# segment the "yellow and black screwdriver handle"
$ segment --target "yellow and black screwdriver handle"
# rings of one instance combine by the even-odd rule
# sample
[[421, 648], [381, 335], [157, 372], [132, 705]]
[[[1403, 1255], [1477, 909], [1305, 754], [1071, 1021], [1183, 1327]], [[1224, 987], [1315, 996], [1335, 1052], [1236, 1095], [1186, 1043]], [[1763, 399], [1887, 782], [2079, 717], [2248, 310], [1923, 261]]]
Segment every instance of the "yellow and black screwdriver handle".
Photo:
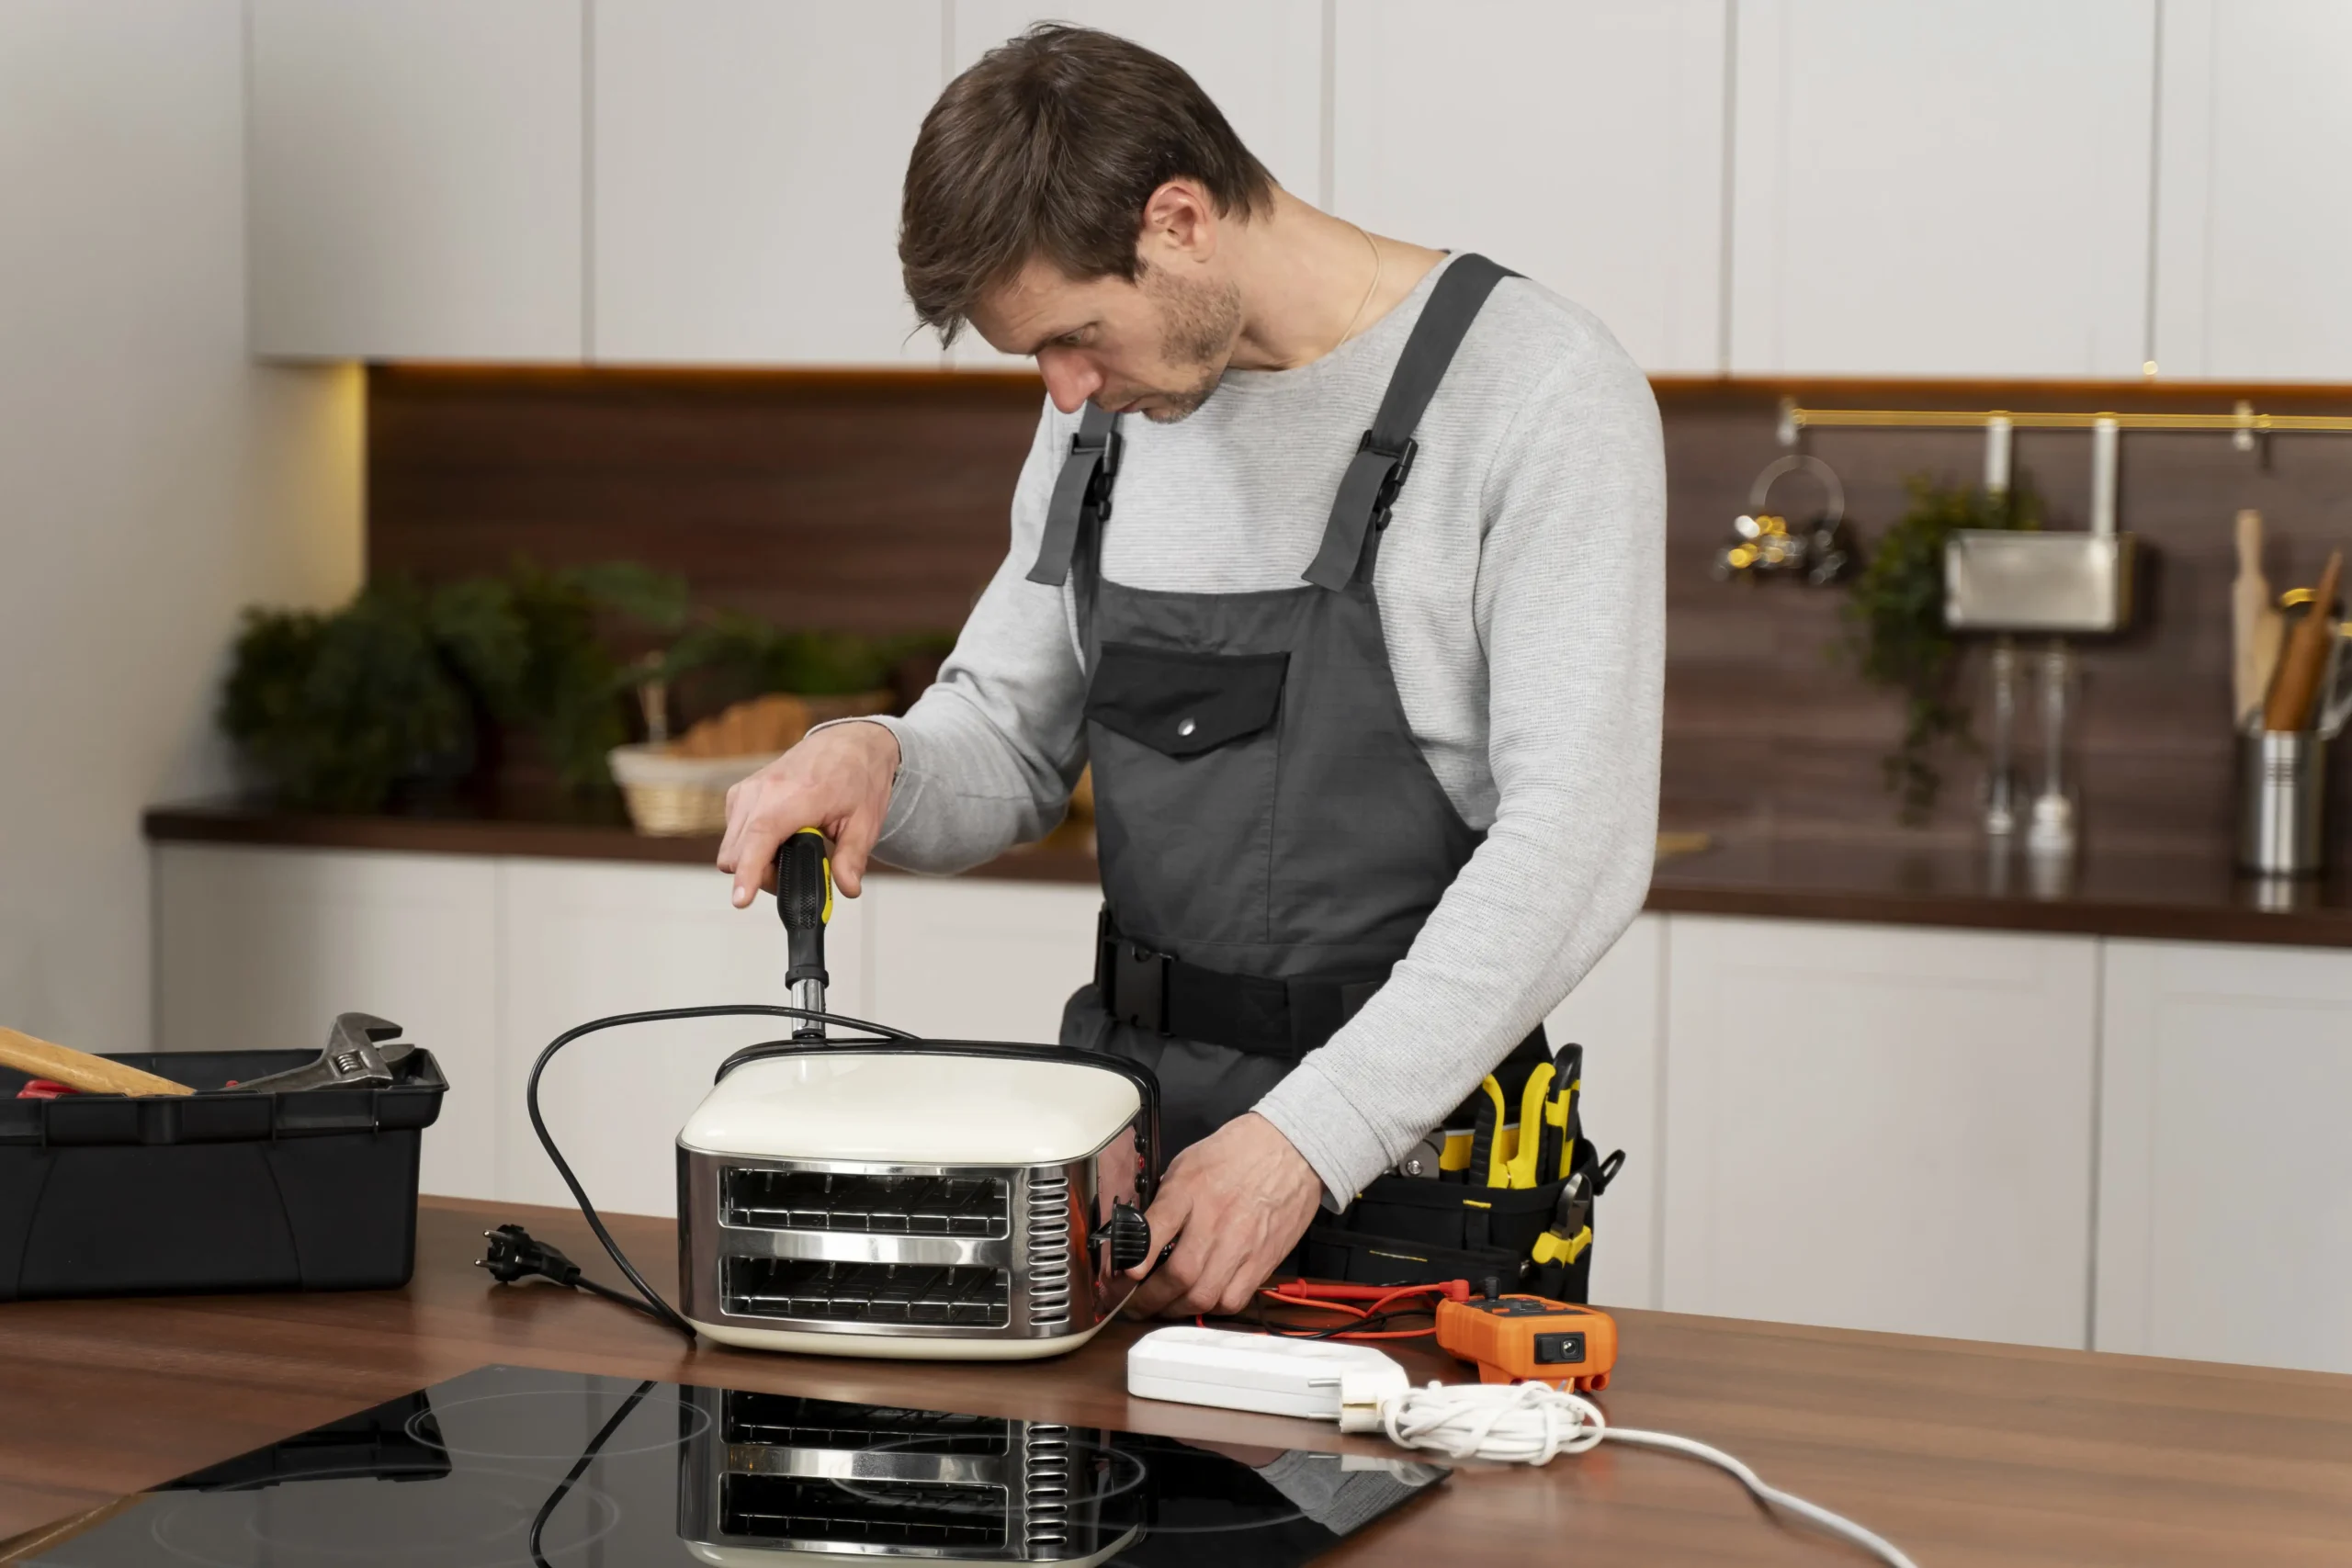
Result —
[[[789, 966], [786, 976], [795, 1006], [814, 1012], [825, 1012], [829, 976], [825, 962], [825, 929], [832, 913], [833, 895], [828, 847], [821, 832], [814, 827], [797, 829], [778, 847], [775, 861], [776, 903], [780, 920], [787, 932]], [[824, 1039], [823, 1023], [815, 1020], [801, 1020], [795, 1027], [795, 1039]]]

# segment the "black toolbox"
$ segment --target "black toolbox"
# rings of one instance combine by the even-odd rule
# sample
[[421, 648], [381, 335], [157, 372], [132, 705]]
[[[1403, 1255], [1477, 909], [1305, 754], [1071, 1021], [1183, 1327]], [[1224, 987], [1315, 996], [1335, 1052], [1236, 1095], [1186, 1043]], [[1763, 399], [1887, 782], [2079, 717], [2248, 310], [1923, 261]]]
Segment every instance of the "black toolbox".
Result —
[[318, 1053], [300, 1050], [119, 1055], [108, 1057], [196, 1089], [194, 1096], [64, 1095], [54, 1099], [17, 1099], [27, 1075], [0, 1067], [0, 1300], [235, 1291], [399, 1288], [413, 1273], [421, 1133], [435, 1120], [447, 1086], [429, 1051], [416, 1048], [395, 1065], [392, 1085], [272, 1093], [207, 1092], [312, 1062]]

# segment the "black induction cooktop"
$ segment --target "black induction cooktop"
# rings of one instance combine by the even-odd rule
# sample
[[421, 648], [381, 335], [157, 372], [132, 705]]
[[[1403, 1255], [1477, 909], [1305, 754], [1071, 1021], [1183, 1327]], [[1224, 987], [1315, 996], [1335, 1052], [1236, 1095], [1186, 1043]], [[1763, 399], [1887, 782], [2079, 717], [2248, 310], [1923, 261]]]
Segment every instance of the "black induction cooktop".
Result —
[[1283, 1568], [1305, 1563], [1444, 1477], [1442, 1468], [1292, 1451], [1212, 1449], [1145, 1434], [509, 1367], [488, 1367], [187, 1476], [32, 1561], [60, 1568], [120, 1568], [181, 1562], [234, 1568], [356, 1568], [360, 1565], [590, 1568], [699, 1563], [719, 1568], [786, 1568], [887, 1562], [1172, 1565], [1215, 1561], [1220, 1568]]

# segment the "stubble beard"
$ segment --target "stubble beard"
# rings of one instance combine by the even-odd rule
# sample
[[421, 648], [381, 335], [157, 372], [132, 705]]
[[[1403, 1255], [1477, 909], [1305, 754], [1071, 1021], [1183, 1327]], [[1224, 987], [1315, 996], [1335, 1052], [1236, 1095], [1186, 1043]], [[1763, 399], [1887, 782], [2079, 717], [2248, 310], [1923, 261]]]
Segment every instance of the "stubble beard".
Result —
[[1158, 405], [1142, 411], [1151, 422], [1166, 424], [1181, 422], [1203, 406], [1218, 388], [1242, 319], [1238, 289], [1234, 282], [1185, 284], [1155, 268], [1145, 273], [1141, 284], [1162, 310], [1162, 355], [1170, 365], [1199, 367], [1200, 378], [1189, 387], [1153, 392]]

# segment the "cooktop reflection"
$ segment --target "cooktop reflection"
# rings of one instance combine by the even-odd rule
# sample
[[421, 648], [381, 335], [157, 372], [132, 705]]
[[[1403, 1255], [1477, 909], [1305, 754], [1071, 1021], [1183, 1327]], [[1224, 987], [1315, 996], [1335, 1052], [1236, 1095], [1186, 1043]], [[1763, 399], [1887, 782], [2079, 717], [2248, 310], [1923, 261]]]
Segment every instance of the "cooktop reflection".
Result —
[[1310, 1562], [1348, 1535], [1443, 1479], [1442, 1467], [1261, 1450], [1221, 1450], [1119, 1431], [506, 1367], [486, 1368], [185, 1477], [32, 1561], [57, 1568], [117, 1568], [178, 1562], [240, 1568], [433, 1564], [439, 1568], [616, 1568], [694, 1562], [729, 1568], [921, 1562], [1171, 1567], [1215, 1559], [1220, 1568], [1287, 1568]]

